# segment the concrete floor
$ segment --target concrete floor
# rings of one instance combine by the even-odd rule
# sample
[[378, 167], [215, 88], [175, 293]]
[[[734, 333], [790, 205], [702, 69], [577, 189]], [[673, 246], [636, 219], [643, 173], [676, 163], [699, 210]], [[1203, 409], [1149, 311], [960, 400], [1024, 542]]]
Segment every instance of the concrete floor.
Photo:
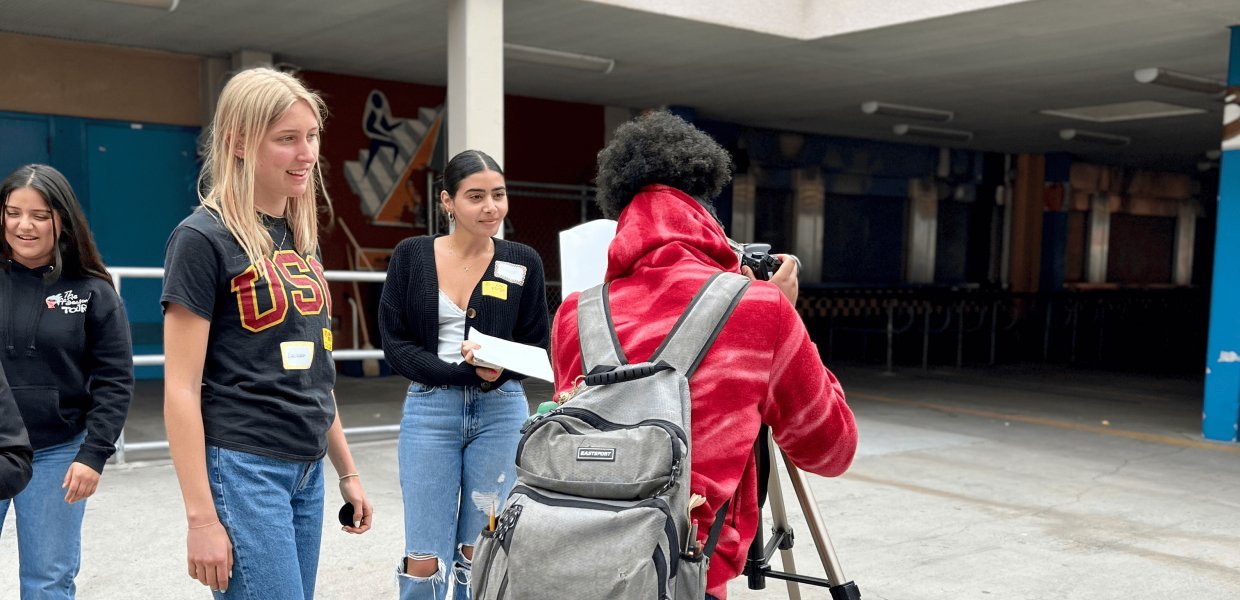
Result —
[[[1240, 597], [1240, 447], [1203, 441], [1199, 433], [1201, 381], [1027, 367], [986, 370], [903, 370], [889, 376], [871, 367], [835, 366], [858, 420], [862, 443], [852, 470], [838, 479], [811, 478], [811, 486], [846, 576], [856, 581], [865, 599], [1117, 599], [1174, 597], [1204, 600]], [[175, 476], [164, 452], [131, 452], [127, 464], [109, 466], [87, 509], [78, 597], [88, 600], [209, 598], [207, 591], [184, 575], [184, 518]], [[393, 570], [404, 545], [394, 439], [384, 434], [355, 439], [352, 449], [377, 512], [376, 528], [363, 536], [351, 536], [326, 523], [319, 577], [319, 599], [395, 598]], [[361, 380], [341, 377], [337, 389], [346, 426], [396, 423], [404, 382], [395, 378]], [[163, 438], [159, 386], [142, 383], [126, 435], [131, 442]], [[16, 542], [11, 518], [0, 535], [0, 599], [16, 598]], [[797, 557], [802, 573], [822, 575], [801, 511], [791, 506], [790, 521], [798, 536]], [[771, 579], [765, 591], [751, 591], [738, 579], [729, 588], [730, 599], [787, 598], [783, 583]], [[327, 510], [334, 515], [339, 496], [329, 485]], [[803, 598], [829, 598], [822, 590], [805, 590]]]

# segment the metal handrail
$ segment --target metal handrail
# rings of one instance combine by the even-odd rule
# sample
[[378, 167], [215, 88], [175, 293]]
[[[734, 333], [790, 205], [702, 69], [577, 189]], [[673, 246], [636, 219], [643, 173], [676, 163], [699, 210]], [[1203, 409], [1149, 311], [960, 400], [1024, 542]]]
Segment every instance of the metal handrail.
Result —
[[[165, 270], [160, 267], [111, 267], [107, 269], [111, 275], [117, 294], [121, 294], [121, 283], [124, 278], [141, 279], [163, 279]], [[327, 270], [322, 273], [327, 281], [385, 282], [387, 272], [334, 270]], [[117, 441], [115, 457], [118, 464], [125, 464], [126, 451], [164, 450], [168, 448], [168, 440], [162, 440], [149, 442], [127, 443], [123, 429]], [[366, 350], [360, 349], [333, 350], [332, 355], [334, 361], [346, 361], [384, 358], [384, 352], [380, 349]], [[379, 433], [399, 433], [399, 424], [346, 428], [343, 432], [347, 435], [361, 435]], [[165, 364], [165, 354], [134, 355], [133, 360], [134, 366], [161, 366]]]

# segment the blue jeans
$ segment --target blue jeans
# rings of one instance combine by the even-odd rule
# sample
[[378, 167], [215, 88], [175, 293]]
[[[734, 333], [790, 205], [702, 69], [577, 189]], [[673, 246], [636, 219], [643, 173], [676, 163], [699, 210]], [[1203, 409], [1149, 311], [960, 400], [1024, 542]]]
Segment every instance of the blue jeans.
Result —
[[403, 565], [397, 569], [401, 600], [444, 600], [447, 596], [447, 560], [452, 557], [453, 600], [469, 599], [470, 561], [465, 558], [461, 546], [473, 546], [493, 510], [500, 511], [515, 478], [515, 452], [523, 423], [529, 412], [522, 385], [513, 379], [486, 393], [475, 387], [410, 385], [404, 405], [399, 441], [399, 466], [404, 505], [406, 557], [416, 560], [437, 560], [437, 572], [428, 578], [405, 575]]
[[233, 544], [234, 565], [226, 593], [214, 592], [216, 600], [257, 600], [275, 598], [283, 600], [311, 600], [314, 595], [323, 521], [324, 486], [322, 461], [306, 462], [288, 461], [250, 453], [208, 446], [206, 455], [208, 476], [216, 511]]
[[11, 503], [15, 507], [19, 560], [20, 594], [22, 599], [54, 600], [75, 598], [75, 577], [79, 571], [81, 530], [86, 500], [70, 504], [64, 501], [65, 491], [61, 486], [67, 471], [85, 438], [85, 431], [70, 441], [34, 452], [32, 479], [24, 490], [11, 500], [0, 501], [0, 526], [2, 526]]

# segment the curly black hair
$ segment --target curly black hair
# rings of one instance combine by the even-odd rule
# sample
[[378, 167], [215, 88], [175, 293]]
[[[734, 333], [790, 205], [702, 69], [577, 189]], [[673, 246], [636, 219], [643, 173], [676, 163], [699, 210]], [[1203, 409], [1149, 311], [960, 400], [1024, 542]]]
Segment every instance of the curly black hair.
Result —
[[607, 218], [616, 218], [644, 185], [663, 184], [679, 189], [711, 208], [714, 200], [731, 179], [732, 161], [727, 151], [708, 135], [682, 119], [666, 111], [655, 111], [639, 117], [618, 127], [611, 142], [598, 154], [598, 169], [596, 203]]

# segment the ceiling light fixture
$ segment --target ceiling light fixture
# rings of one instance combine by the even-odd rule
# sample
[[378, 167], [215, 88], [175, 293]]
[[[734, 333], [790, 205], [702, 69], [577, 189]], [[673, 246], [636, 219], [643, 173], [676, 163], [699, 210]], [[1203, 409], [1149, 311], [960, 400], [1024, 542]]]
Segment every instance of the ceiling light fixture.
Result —
[[1226, 83], [1220, 80], [1198, 75], [1160, 68], [1145, 68], [1134, 71], [1134, 77], [1139, 83], [1155, 84], [1209, 94], [1222, 94], [1226, 88]]
[[122, 4], [150, 8], [164, 10], [170, 12], [175, 11], [179, 4], [180, 0], [103, 0], [116, 4]]
[[1131, 138], [1124, 136], [1070, 128], [1059, 130], [1059, 137], [1066, 141], [1072, 141], [1115, 146], [1123, 146], [1127, 145], [1131, 142]]
[[868, 101], [861, 104], [862, 112], [873, 115], [875, 114], [932, 121], [941, 122], [953, 121], [954, 113], [949, 111], [873, 101]]
[[905, 136], [947, 140], [958, 141], [970, 141], [973, 137], [973, 133], [969, 131], [904, 124], [898, 124], [893, 127], [894, 133], [899, 136]]
[[504, 45], [506, 58], [523, 62], [595, 72], [608, 75], [614, 68], [616, 60], [596, 56], [507, 43]]
[[1061, 109], [1045, 109], [1037, 112], [1044, 115], [1098, 123], [1105, 123], [1196, 115], [1207, 113], [1204, 109], [1148, 100], [1123, 102]]

